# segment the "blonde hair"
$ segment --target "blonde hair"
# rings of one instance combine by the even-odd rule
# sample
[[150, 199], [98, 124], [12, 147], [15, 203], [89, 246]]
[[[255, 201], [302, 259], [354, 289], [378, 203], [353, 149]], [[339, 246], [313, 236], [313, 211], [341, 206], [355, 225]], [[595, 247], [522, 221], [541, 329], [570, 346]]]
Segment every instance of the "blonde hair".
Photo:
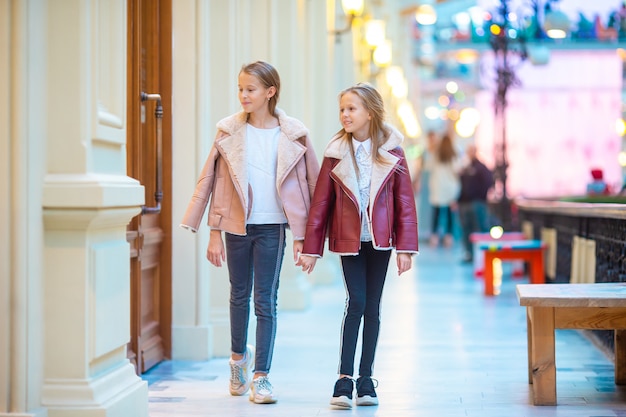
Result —
[[[369, 128], [369, 136], [372, 142], [372, 155], [375, 162], [384, 163], [378, 152], [379, 147], [388, 139], [390, 132], [384, 125], [385, 113], [384, 102], [379, 92], [371, 85], [367, 83], [359, 83], [346, 89], [339, 93], [339, 101], [346, 93], [352, 93], [358, 96], [371, 117]], [[354, 149], [352, 149], [352, 134], [347, 132], [342, 128], [336, 135], [341, 136], [345, 135], [354, 154]]]
[[276, 69], [269, 63], [262, 61], [257, 61], [252, 63], [243, 65], [239, 73], [245, 73], [255, 77], [263, 84], [265, 88], [275, 87], [275, 93], [269, 100], [268, 104], [270, 113], [272, 116], [276, 116], [275, 111], [279, 99], [280, 87], [280, 77]]

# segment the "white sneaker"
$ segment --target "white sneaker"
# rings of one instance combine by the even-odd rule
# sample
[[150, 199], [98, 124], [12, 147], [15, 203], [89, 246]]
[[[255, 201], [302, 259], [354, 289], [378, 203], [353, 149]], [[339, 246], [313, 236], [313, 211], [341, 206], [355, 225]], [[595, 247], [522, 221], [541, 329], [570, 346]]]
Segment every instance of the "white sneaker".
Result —
[[252, 384], [250, 386], [250, 390], [249, 399], [255, 403], [260, 404], [271, 404], [276, 402], [277, 400], [273, 393], [273, 388], [267, 376], [262, 376], [253, 380]]
[[250, 382], [251, 378], [250, 374], [254, 364], [254, 358], [255, 352], [254, 347], [248, 345], [244, 356], [241, 360], [237, 361], [230, 359], [229, 363], [231, 372], [229, 389], [231, 395], [236, 396], [244, 395], [248, 390], [250, 386]]

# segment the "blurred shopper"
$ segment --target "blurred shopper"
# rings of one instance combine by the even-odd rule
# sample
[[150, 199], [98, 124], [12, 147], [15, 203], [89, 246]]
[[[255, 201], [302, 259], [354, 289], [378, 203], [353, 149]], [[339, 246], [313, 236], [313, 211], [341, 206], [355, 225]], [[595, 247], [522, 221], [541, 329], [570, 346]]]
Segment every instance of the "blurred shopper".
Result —
[[[230, 328], [231, 334], [230, 395], [243, 395], [250, 389], [249, 400], [258, 403], [274, 403], [277, 399], [268, 377], [271, 365], [277, 325], [276, 309], [280, 270], [285, 250], [285, 229], [289, 226], [294, 234], [293, 255], [295, 263], [302, 249], [308, 211], [319, 169], [307, 128], [299, 121], [290, 117], [276, 107], [280, 91], [279, 75], [273, 66], [265, 62], [258, 61], [242, 67], [238, 77], [238, 96], [243, 110], [218, 122], [216, 138], [201, 174], [181, 226], [196, 232], [210, 199], [208, 222], [211, 229], [207, 255], [208, 261], [219, 268], [226, 260], [230, 282]], [[256, 320], [256, 350], [247, 344], [251, 294], [253, 290]], [[251, 381], [250, 370], [255, 374]]]
[[[428, 191], [428, 167], [430, 166], [429, 161], [432, 157], [432, 152], [437, 148], [437, 136], [435, 131], [429, 130], [426, 137], [426, 146], [417, 163], [417, 168], [412, 176], [414, 193], [417, 195], [422, 192], [423, 187]], [[426, 181], [426, 183], [422, 182]]]
[[303, 252], [298, 263], [305, 272], [312, 273], [317, 259], [322, 256], [327, 232], [329, 250], [340, 255], [347, 298], [342, 328], [339, 374], [330, 403], [339, 408], [351, 408], [354, 388], [354, 362], [360, 326], [363, 320], [362, 343], [358, 378], [356, 382], [356, 405], [365, 406], [379, 404], [375, 389], [378, 383], [372, 379], [373, 366], [380, 325], [380, 303], [391, 253], [395, 247], [397, 270], [399, 275], [409, 270], [412, 264], [412, 255], [418, 252], [417, 220], [415, 203], [407, 161], [400, 145], [404, 138], [399, 131], [384, 122], [384, 102], [378, 91], [368, 84], [360, 83], [341, 92], [339, 96], [340, 121], [343, 127], [331, 140], [326, 149], [308, 220]]
[[463, 259], [464, 262], [473, 262], [473, 251], [472, 244], [470, 240], [470, 234], [474, 232], [487, 232], [489, 228], [489, 212], [487, 202], [487, 193], [494, 183], [493, 173], [478, 159], [476, 146], [471, 144], [466, 147], [466, 164], [460, 174], [461, 189], [458, 204], [459, 215], [462, 231], [463, 248], [465, 253]]
[[456, 151], [450, 135], [446, 133], [442, 137], [436, 146], [433, 150], [433, 156], [429, 161], [429, 201], [432, 207], [432, 216], [430, 244], [433, 248], [439, 246], [440, 240], [440, 220], [443, 223], [442, 232], [444, 246], [451, 247], [453, 243], [453, 215], [452, 211], [458, 198], [460, 190], [460, 185], [459, 174], [461, 161]]

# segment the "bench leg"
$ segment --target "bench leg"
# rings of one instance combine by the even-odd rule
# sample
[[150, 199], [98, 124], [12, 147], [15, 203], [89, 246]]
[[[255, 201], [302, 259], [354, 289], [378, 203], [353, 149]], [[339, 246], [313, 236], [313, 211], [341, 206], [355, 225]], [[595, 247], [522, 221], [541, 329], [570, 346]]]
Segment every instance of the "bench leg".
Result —
[[532, 345], [533, 347], [532, 340], [532, 320], [531, 320], [529, 308], [527, 308], [527, 316], [526, 314], [527, 322], [527, 356], [528, 378], [528, 383], [531, 384], [533, 383], [532, 372]]
[[617, 329], [619, 330], [615, 330], [614, 342], [615, 364], [615, 384], [620, 385], [626, 385], [626, 330], [621, 330]]
[[549, 307], [528, 307], [531, 321], [531, 361], [533, 392], [534, 393], [533, 400], [534, 405], [545, 405], [547, 406], [556, 405], [556, 377], [555, 354], [555, 330], [554, 309]]
[[493, 264], [494, 256], [487, 251], [484, 255], [484, 295], [489, 296], [494, 296], [494, 281]]

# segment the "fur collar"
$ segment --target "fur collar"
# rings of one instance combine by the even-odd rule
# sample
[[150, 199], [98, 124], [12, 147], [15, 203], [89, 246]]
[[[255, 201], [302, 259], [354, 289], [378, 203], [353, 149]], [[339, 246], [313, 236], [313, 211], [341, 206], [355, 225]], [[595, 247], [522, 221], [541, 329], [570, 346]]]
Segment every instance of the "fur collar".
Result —
[[[293, 141], [309, 134], [308, 130], [303, 123], [296, 119], [288, 116], [282, 109], [276, 107], [275, 112], [279, 120], [279, 124], [282, 132], [286, 135], [288, 139]], [[217, 123], [217, 128], [228, 135], [232, 135], [236, 132], [245, 127], [247, 123], [247, 113], [241, 111], [225, 118], [221, 120]]]
[[[330, 158], [339, 159], [339, 161], [332, 171], [335, 176], [344, 184], [353, 195], [354, 201], [358, 203], [359, 197], [358, 177], [351, 154], [351, 148], [348, 140], [345, 134], [341, 136], [337, 135], [331, 141], [324, 152], [324, 156]], [[378, 163], [373, 164], [372, 169], [370, 191], [370, 202], [369, 206], [371, 211], [375, 199], [386, 180], [399, 162], [399, 158], [389, 152], [400, 145], [403, 140], [403, 136], [397, 129], [390, 125], [384, 124], [390, 133], [388, 138], [378, 149], [379, 154], [386, 163], [382, 164]]]
[[[249, 200], [246, 147], [246, 136], [247, 114], [242, 111], [218, 121], [217, 127], [219, 132], [215, 142], [216, 147], [228, 165], [236, 189], [242, 200], [246, 218], [248, 214]], [[298, 140], [309, 135], [308, 129], [297, 119], [287, 116], [285, 112], [277, 108], [276, 113], [279, 121], [280, 133], [278, 144], [277, 175], [276, 189], [280, 191], [280, 187], [287, 175], [304, 155], [307, 150], [303, 141]]]

